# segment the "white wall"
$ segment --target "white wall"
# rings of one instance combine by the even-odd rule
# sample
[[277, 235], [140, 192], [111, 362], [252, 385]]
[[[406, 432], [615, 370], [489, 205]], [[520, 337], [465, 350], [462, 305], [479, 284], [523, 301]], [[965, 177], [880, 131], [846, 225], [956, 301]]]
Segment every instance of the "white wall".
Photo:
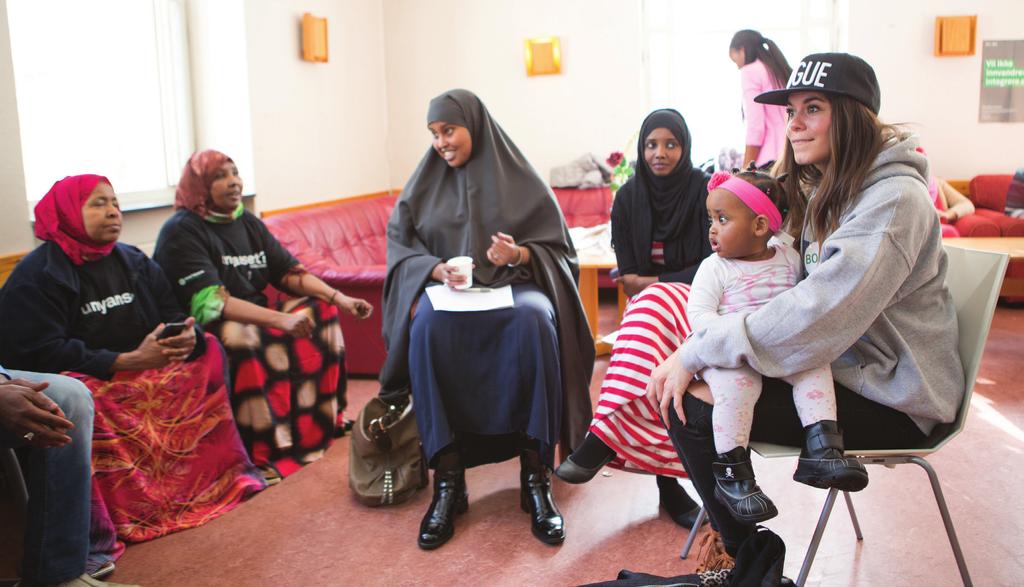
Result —
[[[386, 150], [387, 108], [384, 75], [382, 0], [264, 0], [246, 3], [245, 13], [254, 169], [258, 184], [257, 207], [266, 210], [384, 190], [390, 187]], [[328, 19], [329, 62], [325, 64], [301, 61], [301, 16], [306, 11]]]
[[29, 250], [32, 246], [31, 228], [28, 221], [28, 211], [16, 96], [7, 13], [6, 0], [0, 0], [0, 211], [0, 255], [21, 253]]
[[193, 116], [197, 150], [212, 148], [227, 154], [236, 162], [243, 180], [246, 194], [259, 190], [255, 180], [250, 102], [250, 86], [247, 48], [249, 43], [247, 38], [244, 0], [188, 0], [189, 45]]
[[[427, 2], [415, 0], [388, 0], [384, 3], [391, 176], [394, 187], [402, 187], [431, 142], [425, 120], [429, 100], [448, 89], [462, 87], [476, 92], [545, 180], [551, 169], [590, 151], [603, 158], [612, 150], [621, 150], [638, 128], [646, 112], [646, 86], [643, 75], [639, 0], [524, 0], [513, 2], [466, 0]], [[560, 36], [563, 58], [561, 75], [527, 77], [524, 63], [524, 41], [529, 37]]]
[[[886, 121], [911, 123], [928, 151], [934, 174], [945, 178], [969, 179], [975, 175], [989, 173], [1006, 174], [1024, 166], [1024, 123], [978, 123], [981, 65], [981, 42], [985, 40], [1024, 39], [1024, 3], [1019, 0], [987, 0], [983, 2], [967, 0], [854, 0], [849, 2], [847, 50], [864, 58], [875, 68], [882, 91], [881, 117]], [[978, 14], [978, 44], [974, 57], [934, 57], [934, 18], [938, 16]]]

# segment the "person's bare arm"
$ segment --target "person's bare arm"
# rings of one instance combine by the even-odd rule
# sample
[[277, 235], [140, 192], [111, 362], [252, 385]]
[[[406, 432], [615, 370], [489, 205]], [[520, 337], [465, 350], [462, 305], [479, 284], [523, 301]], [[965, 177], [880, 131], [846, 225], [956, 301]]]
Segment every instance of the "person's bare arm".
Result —
[[312, 332], [314, 326], [312, 318], [304, 314], [294, 314], [278, 312], [235, 297], [228, 297], [224, 304], [222, 316], [225, 319], [266, 328], [272, 328], [284, 331], [297, 338], [308, 337]]
[[362, 299], [350, 297], [326, 283], [310, 272], [288, 274], [282, 280], [281, 285], [288, 291], [301, 296], [313, 297], [337, 306], [339, 310], [355, 317], [362, 319], [369, 317], [372, 313], [373, 309], [372, 305]]

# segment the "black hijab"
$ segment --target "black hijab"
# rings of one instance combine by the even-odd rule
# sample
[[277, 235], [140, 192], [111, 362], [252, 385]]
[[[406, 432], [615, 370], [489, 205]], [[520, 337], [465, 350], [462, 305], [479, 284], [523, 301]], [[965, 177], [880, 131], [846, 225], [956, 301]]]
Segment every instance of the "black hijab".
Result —
[[[695, 265], [706, 255], [705, 246], [707, 239], [704, 220], [706, 216], [707, 174], [691, 165], [691, 137], [683, 116], [674, 109], [659, 109], [649, 114], [643, 122], [639, 136], [636, 174], [616, 193], [616, 202], [628, 207], [633, 251], [645, 275], [650, 269], [650, 253], [652, 241], [664, 242], [665, 266], [679, 268]], [[644, 145], [649, 134], [657, 128], [665, 128], [673, 134], [682, 148], [682, 155], [675, 169], [665, 177], [657, 177], [647, 165], [644, 156]]]
[[[430, 147], [405, 186], [388, 223], [387, 271], [383, 301], [383, 333], [388, 354], [381, 373], [381, 395], [387, 400], [409, 393], [408, 353], [410, 309], [428, 283], [435, 265], [453, 256], [468, 255], [474, 258], [473, 283], [495, 287], [515, 283], [534, 282], [550, 299], [557, 315], [564, 403], [562, 432], [563, 450], [575, 448], [585, 435], [591, 416], [589, 386], [594, 360], [594, 344], [579, 298], [576, 282], [580, 268], [562, 213], [550, 189], [492, 117], [478, 97], [467, 90], [452, 90], [430, 101], [427, 124], [442, 121], [467, 128], [472, 138], [472, 153], [466, 164], [454, 169]], [[485, 257], [493, 234], [499, 231], [509, 234], [532, 253], [530, 265], [512, 268], [494, 265]]]

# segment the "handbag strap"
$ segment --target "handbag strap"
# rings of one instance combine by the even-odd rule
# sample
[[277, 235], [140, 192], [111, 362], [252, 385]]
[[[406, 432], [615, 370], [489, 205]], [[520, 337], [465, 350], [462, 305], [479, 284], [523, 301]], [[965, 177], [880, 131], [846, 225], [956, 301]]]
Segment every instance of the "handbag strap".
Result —
[[389, 433], [389, 428], [397, 422], [401, 414], [397, 406], [393, 405], [389, 405], [387, 411], [381, 416], [371, 420], [368, 426], [368, 432], [371, 439], [380, 451], [389, 451], [392, 447], [393, 443]]

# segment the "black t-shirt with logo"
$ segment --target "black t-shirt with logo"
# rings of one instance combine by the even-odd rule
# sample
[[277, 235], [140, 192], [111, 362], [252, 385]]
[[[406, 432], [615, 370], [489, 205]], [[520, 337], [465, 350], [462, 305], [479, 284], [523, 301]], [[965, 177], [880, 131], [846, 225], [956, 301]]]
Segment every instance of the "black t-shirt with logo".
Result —
[[128, 352], [134, 350], [150, 331], [139, 305], [136, 301], [137, 295], [131, 280], [131, 274], [117, 255], [109, 255], [104, 258], [75, 267], [80, 282], [79, 303], [68, 331], [70, 337], [86, 341], [89, 348], [111, 350], [117, 352]]
[[277, 240], [260, 220], [247, 211], [231, 223], [221, 224], [208, 222], [188, 210], [179, 210], [162, 227], [153, 257], [162, 267], [171, 282], [180, 303], [189, 309], [192, 296], [210, 285], [224, 286], [231, 296], [262, 306], [268, 303], [263, 291], [268, 284], [277, 286], [290, 269], [300, 263]]

